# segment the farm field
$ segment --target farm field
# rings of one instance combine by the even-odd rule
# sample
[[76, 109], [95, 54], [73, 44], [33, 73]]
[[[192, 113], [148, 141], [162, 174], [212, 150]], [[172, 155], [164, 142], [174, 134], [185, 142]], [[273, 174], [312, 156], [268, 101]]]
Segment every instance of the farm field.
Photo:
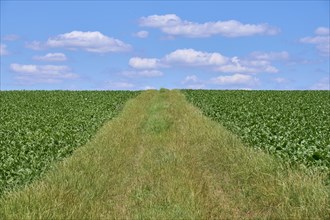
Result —
[[147, 91], [126, 102], [125, 107], [118, 116], [105, 123], [85, 145], [76, 149], [71, 156], [59, 162], [41, 178], [24, 188], [4, 195], [0, 200], [0, 219], [104, 219], [115, 218], [138, 219], [230, 219], [236, 218], [307, 219], [329, 219], [329, 188], [324, 184], [325, 174], [317, 171], [312, 174], [299, 169], [288, 168], [273, 156], [246, 146], [234, 135], [217, 122], [211, 120], [203, 115], [201, 111], [187, 101], [181, 92], [162, 89], [158, 91]]
[[255, 219], [268, 220], [330, 220], [330, 12], [330, 1], [203, 1], [199, 0], [167, 1], [22, 1], [0, 0], [0, 210], [0, 220], [95, 220], [111, 219], [144, 220], [189, 220]]
[[220, 123], [228, 129], [238, 135], [247, 144], [255, 148], [264, 150], [293, 164], [302, 166], [315, 167], [329, 173], [330, 167], [330, 91], [227, 91], [205, 90], [182, 90], [188, 100], [203, 111], [205, 115]]
[[70, 155], [76, 148], [84, 144], [91, 138], [104, 122], [116, 116], [128, 99], [136, 96], [140, 92], [122, 91], [113, 91], [109, 92], [105, 91], [1, 91], [0, 96], [1, 103], [0, 111], [0, 197], [4, 191], [30, 182], [39, 176], [50, 167], [52, 163]]

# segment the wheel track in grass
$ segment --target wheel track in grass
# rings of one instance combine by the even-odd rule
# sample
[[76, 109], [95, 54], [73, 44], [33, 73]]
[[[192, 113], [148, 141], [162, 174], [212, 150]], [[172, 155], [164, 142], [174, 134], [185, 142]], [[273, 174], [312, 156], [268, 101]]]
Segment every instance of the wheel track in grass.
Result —
[[41, 180], [30, 185], [23, 190], [10, 193], [0, 201], [0, 219], [66, 219], [70, 218], [79, 219], [113, 218], [138, 219], [187, 219], [260, 218], [328, 218], [329, 205], [328, 189], [322, 184], [323, 176], [310, 176], [300, 171], [283, 169], [277, 160], [266, 154], [244, 147], [236, 136], [232, 134], [216, 123], [203, 116], [200, 111], [188, 103], [180, 92], [161, 89], [161, 91], [146, 91], [133, 100], [128, 101], [122, 113], [104, 125], [89, 143], [75, 151], [73, 155], [60, 163]]

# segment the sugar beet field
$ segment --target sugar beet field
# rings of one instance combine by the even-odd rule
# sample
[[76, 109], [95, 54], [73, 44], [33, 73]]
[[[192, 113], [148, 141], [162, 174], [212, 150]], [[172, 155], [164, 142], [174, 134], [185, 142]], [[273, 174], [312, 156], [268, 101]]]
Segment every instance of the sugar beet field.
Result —
[[[330, 91], [247, 91], [193, 90], [162, 90], [155, 91], [0, 91], [0, 198], [21, 190], [32, 183], [40, 181], [59, 164], [73, 156], [77, 150], [85, 147], [88, 156], [95, 159], [87, 159], [91, 164], [100, 163], [94, 167], [79, 159], [80, 152], [75, 160], [78, 168], [71, 165], [62, 177], [55, 177], [64, 188], [60, 191], [60, 198], [76, 191], [69, 189], [70, 169], [79, 169], [80, 171], [72, 170], [73, 176], [84, 173], [83, 167], [91, 167], [97, 171], [86, 171], [87, 175], [95, 175], [91, 179], [103, 178], [101, 187], [111, 187], [98, 189], [99, 183], [88, 183], [83, 187], [77, 185], [81, 177], [72, 177], [73, 185], [81, 190], [85, 187], [99, 190], [92, 195], [89, 191], [83, 199], [89, 198], [87, 207], [93, 215], [77, 215], [73, 212], [81, 213], [84, 205], [79, 206], [67, 215], [51, 215], [48, 207], [43, 214], [28, 214], [29, 218], [93, 218], [105, 216], [135, 218], [224, 218], [228, 217], [259, 218], [308, 218], [314, 215], [318, 218], [328, 217], [328, 197], [315, 202], [312, 198], [320, 198], [317, 193], [324, 194], [307, 181], [319, 174], [323, 185], [329, 190], [330, 174]], [[115, 191], [107, 194], [114, 195], [112, 204], [120, 204], [126, 199], [134, 201], [98, 210], [98, 205], [105, 201], [96, 200], [95, 207], [91, 204], [90, 199], [106, 199], [104, 195], [110, 189]], [[22, 201], [27, 198], [30, 205], [30, 195], [16, 202], [14, 195], [9, 201], [10, 207], [14, 204], [26, 213]], [[8, 212], [19, 213], [13, 208], [0, 209], [0, 213], [9, 218], [21, 218], [25, 215], [4, 215]], [[295, 171], [291, 174], [277, 170], [279, 166]], [[228, 207], [218, 210], [216, 203], [228, 203]], [[180, 190], [186, 185], [190, 187], [196, 187], [185, 192]], [[299, 177], [299, 171], [306, 173], [311, 177]], [[186, 203], [191, 198], [196, 199], [197, 203]], [[288, 185], [280, 182], [288, 176]], [[216, 188], [220, 182], [224, 183], [221, 190]], [[220, 191], [229, 195], [217, 197]], [[116, 197], [121, 194], [131, 194], [125, 197]], [[320, 204], [318, 210], [314, 209], [314, 204]], [[63, 211], [68, 206], [62, 201]], [[300, 187], [303, 200], [299, 200]], [[229, 208], [230, 204], [236, 204], [236, 208]], [[300, 208], [291, 210], [297, 203]], [[306, 187], [295, 180], [297, 177]], [[215, 204], [204, 205], [212, 200]], [[267, 189], [270, 185], [275, 185], [273, 189]], [[93, 149], [92, 144], [100, 147]], [[84, 195], [81, 191], [77, 196]], [[314, 197], [308, 197], [310, 192]], [[116, 210], [111, 214], [109, 210]], [[66, 194], [62, 190], [68, 190]]]
[[0, 195], [6, 190], [28, 183], [42, 174], [53, 162], [68, 156], [78, 147], [86, 143], [105, 121], [111, 119], [116, 116], [128, 99], [136, 96], [139, 92], [122, 91], [117, 92], [77, 91], [78, 92], [62, 91], [9, 91], [0, 93], [1, 106], [0, 109], [0, 176]]
[[184, 90], [185, 95], [189, 101], [202, 110], [205, 115], [220, 123], [243, 139], [245, 143], [254, 148], [264, 150], [271, 154], [281, 158], [290, 163], [302, 166], [315, 167], [329, 172], [330, 165], [330, 91], [238, 91]]
[[[58, 91], [12, 91], [0, 93], [1, 97], [0, 152], [0, 195], [6, 189], [29, 182], [41, 174], [52, 162], [70, 155], [75, 148], [84, 144], [93, 135], [103, 122], [116, 116], [126, 101], [141, 92], [119, 91], [102, 92], [86, 91], [78, 92]], [[205, 90], [182, 90], [187, 99], [201, 110], [207, 116], [218, 122], [236, 134], [252, 147], [264, 150], [293, 164], [302, 166], [315, 167], [329, 172], [330, 166], [330, 91], [227, 91]]]

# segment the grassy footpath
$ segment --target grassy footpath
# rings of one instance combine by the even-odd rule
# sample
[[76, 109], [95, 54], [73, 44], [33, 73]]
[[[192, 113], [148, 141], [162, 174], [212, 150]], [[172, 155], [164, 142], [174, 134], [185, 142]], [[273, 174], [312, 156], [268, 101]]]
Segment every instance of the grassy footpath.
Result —
[[162, 91], [147, 91], [127, 103], [122, 113], [116, 118], [107, 123], [87, 145], [76, 150], [71, 157], [61, 162], [42, 179], [32, 184], [21, 191], [9, 193], [0, 202], [0, 219], [87, 219], [107, 218], [170, 219], [251, 218], [292, 218], [297, 219], [312, 218], [329, 219], [329, 190], [323, 183], [323, 177], [319, 175], [310, 175], [284, 168], [270, 156], [243, 146], [237, 138], [216, 123], [203, 116], [199, 110], [186, 102], [183, 95], [176, 91], [160, 90]]

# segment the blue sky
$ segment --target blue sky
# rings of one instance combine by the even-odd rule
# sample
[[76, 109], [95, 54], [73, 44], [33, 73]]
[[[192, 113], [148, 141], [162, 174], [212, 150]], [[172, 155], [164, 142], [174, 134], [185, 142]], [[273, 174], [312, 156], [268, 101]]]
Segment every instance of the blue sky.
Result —
[[55, 89], [76, 90], [137, 90], [153, 88], [233, 89], [274, 90], [292, 90], [329, 89], [329, 1], [166, 1], [1, 1], [1, 90], [31, 90], [42, 89], [51, 90]]

